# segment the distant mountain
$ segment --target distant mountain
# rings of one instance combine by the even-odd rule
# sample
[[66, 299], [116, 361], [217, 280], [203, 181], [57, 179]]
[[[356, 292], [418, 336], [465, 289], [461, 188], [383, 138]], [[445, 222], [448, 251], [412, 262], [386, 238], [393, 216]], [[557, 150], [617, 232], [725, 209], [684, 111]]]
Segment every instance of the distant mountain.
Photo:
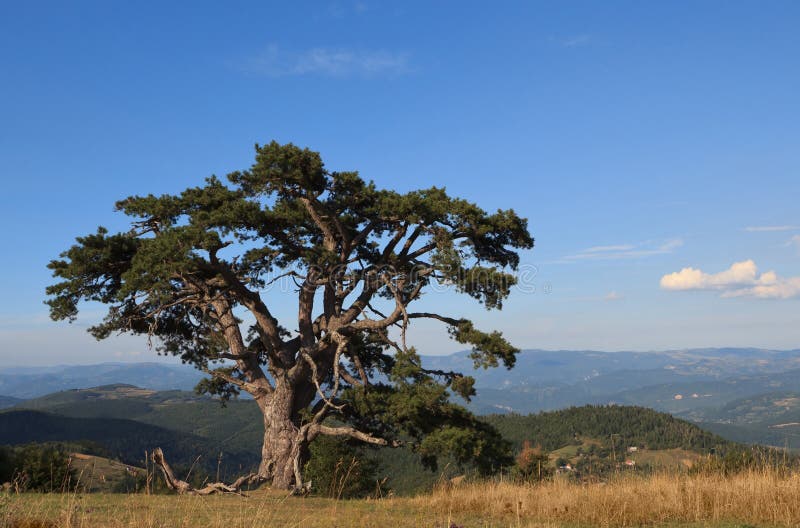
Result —
[[203, 374], [189, 365], [154, 363], [105, 363], [93, 365], [50, 367], [39, 369], [16, 367], [0, 369], [0, 394], [25, 399], [33, 398], [62, 390], [91, 387], [120, 383], [125, 383], [155, 390], [192, 390]]
[[800, 450], [800, 391], [794, 390], [761, 393], [732, 400], [722, 406], [697, 409], [685, 414], [691, 419], [700, 423], [706, 428], [733, 440], [745, 443], [768, 445], [778, 447], [787, 447], [794, 450]]
[[[515, 368], [509, 370], [502, 368], [474, 370], [467, 351], [444, 356], [423, 356], [423, 364], [429, 368], [462, 371], [475, 377], [477, 389], [513, 390], [541, 400], [541, 409], [559, 408], [565, 404], [592, 403], [589, 397], [602, 396], [659, 384], [719, 380], [732, 377], [776, 373], [791, 369], [800, 369], [800, 350], [780, 351], [746, 348], [723, 348], [719, 349], [693, 349], [658, 352], [617, 352], [524, 350], [518, 356]], [[106, 363], [93, 365], [36, 368], [21, 366], [0, 369], [0, 394], [17, 398], [28, 399], [63, 390], [123, 383], [154, 390], [191, 390], [204, 375], [189, 365], [159, 363]], [[548, 399], [550, 393], [554, 394], [552, 404]]]
[[4, 396], [0, 395], [0, 409], [12, 407], [24, 401], [23, 399], [8, 396]]
[[[472, 410], [479, 413], [506, 412], [527, 413], [554, 410], [577, 405], [610, 403], [640, 405], [701, 421], [703, 416], [693, 414], [700, 409], [718, 407], [739, 398], [779, 390], [800, 390], [800, 371], [797, 367], [800, 356], [797, 351], [783, 352], [760, 351], [748, 349], [721, 349], [723, 350], [654, 353], [650, 356], [640, 360], [631, 356], [629, 362], [617, 363], [614, 358], [603, 357], [605, 364], [594, 357], [595, 365], [581, 366], [580, 358], [596, 353], [565, 352], [561, 365], [569, 374], [561, 373], [552, 377], [556, 381], [532, 383], [532, 378], [519, 383], [506, 382], [501, 388], [487, 383], [483, 373], [479, 373], [477, 394], [470, 404]], [[547, 365], [554, 361], [549, 353], [540, 356], [535, 353], [520, 354], [520, 376], [537, 357], [548, 358]], [[570, 383], [563, 380], [579, 378], [590, 367], [593, 373]], [[654, 362], [662, 362], [661, 368], [652, 368]]]
[[794, 423], [800, 424], [800, 391], [777, 391], [736, 399], [718, 408], [708, 408], [700, 409], [692, 414], [692, 418], [698, 420], [737, 425], [763, 424], [770, 427], [783, 428]]
[[765, 374], [737, 376], [719, 380], [661, 384], [656, 384], [615, 394], [608, 398], [610, 402], [621, 403], [636, 403], [681, 416], [698, 420], [706, 419], [705, 409], [720, 408], [742, 398], [748, 398], [777, 391], [787, 391], [800, 392], [800, 368], [781, 372]]
[[765, 374], [800, 368], [800, 350], [778, 351], [749, 348], [711, 348], [678, 350], [658, 352], [621, 352], [525, 350], [518, 354], [515, 367], [510, 370], [499, 368], [473, 371], [468, 352], [460, 352], [446, 356], [423, 356], [423, 364], [430, 368], [461, 371], [476, 377], [476, 388], [506, 389], [513, 387], [547, 387], [586, 385], [592, 393], [611, 393], [659, 383], [699, 380], [718, 380], [734, 376]]

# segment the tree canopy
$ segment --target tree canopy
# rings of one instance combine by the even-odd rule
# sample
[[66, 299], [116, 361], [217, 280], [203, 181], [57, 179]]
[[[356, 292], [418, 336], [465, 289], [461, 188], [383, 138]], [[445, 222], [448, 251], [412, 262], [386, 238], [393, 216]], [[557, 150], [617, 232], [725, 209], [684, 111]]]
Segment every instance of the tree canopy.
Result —
[[[82, 301], [107, 304], [106, 316], [89, 330], [99, 340], [118, 333], [144, 334], [152, 338], [159, 352], [174, 355], [210, 374], [199, 389], [226, 398], [245, 390], [255, 398], [265, 417], [265, 439], [258, 476], [284, 487], [300, 483], [300, 470], [309, 442], [320, 434], [353, 438], [379, 445], [411, 443], [430, 465], [444, 452], [488, 470], [506, 459], [505, 447], [497, 433], [448, 399], [453, 392], [467, 399], [474, 394], [473, 379], [461, 373], [426, 370], [414, 348], [406, 346], [406, 332], [416, 319], [435, 319], [446, 326], [452, 339], [471, 347], [475, 368], [513, 367], [517, 350], [498, 331], [479, 331], [471, 321], [448, 314], [409, 309], [437, 284], [470, 297], [488, 309], [501, 309], [514, 284], [519, 250], [533, 247], [526, 220], [509, 209], [490, 213], [437, 187], [404, 193], [378, 188], [355, 173], [328, 171], [317, 152], [274, 142], [256, 148], [255, 162], [249, 169], [230, 173], [225, 183], [215, 176], [176, 195], [131, 196], [116, 203], [117, 210], [132, 218], [130, 231], [111, 234], [104, 227], [82, 238], [49, 265], [57, 282], [46, 289], [52, 319], [74, 321]], [[280, 324], [271, 309], [278, 294], [296, 298], [298, 319]], [[292, 280], [293, 292], [282, 292], [270, 287], [277, 280]]]

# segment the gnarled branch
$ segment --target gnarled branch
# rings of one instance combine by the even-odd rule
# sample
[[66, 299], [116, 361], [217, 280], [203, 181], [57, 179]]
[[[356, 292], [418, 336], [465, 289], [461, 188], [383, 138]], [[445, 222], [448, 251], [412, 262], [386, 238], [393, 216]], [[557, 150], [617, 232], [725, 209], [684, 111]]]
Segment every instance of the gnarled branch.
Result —
[[253, 473], [242, 476], [231, 484], [226, 484], [221, 482], [211, 483], [200, 489], [194, 488], [191, 484], [176, 477], [171, 467], [167, 462], [161, 448], [155, 448], [151, 456], [152, 462], [160, 468], [164, 477], [167, 487], [181, 495], [185, 494], [198, 495], [209, 495], [217, 493], [245, 495], [240, 489], [245, 485], [260, 484], [266, 480], [257, 474]]

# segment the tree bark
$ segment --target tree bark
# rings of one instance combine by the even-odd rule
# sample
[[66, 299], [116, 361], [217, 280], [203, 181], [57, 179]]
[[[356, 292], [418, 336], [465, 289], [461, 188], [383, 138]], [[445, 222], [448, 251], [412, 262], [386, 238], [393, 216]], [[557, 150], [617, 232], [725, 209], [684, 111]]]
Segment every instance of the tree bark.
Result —
[[306, 408], [307, 405], [295, 401], [299, 396], [293, 388], [280, 382], [262, 410], [265, 428], [262, 449], [262, 459], [259, 467], [258, 474], [271, 482], [271, 487], [278, 489], [298, 489], [303, 487], [302, 476], [302, 468], [308, 456], [308, 432], [301, 427], [300, 418], [297, 408]]

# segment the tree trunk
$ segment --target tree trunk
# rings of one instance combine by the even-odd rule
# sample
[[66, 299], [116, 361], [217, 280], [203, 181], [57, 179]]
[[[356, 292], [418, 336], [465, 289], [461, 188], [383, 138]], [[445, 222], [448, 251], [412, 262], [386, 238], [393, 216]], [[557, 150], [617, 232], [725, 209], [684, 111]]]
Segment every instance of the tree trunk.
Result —
[[278, 489], [293, 489], [302, 487], [301, 472], [308, 455], [308, 442], [307, 435], [301, 433], [299, 417], [293, 408], [294, 394], [286, 395], [276, 387], [276, 391], [262, 409], [265, 429], [262, 450], [262, 458], [258, 473], [261, 476], [272, 481], [271, 487]]

